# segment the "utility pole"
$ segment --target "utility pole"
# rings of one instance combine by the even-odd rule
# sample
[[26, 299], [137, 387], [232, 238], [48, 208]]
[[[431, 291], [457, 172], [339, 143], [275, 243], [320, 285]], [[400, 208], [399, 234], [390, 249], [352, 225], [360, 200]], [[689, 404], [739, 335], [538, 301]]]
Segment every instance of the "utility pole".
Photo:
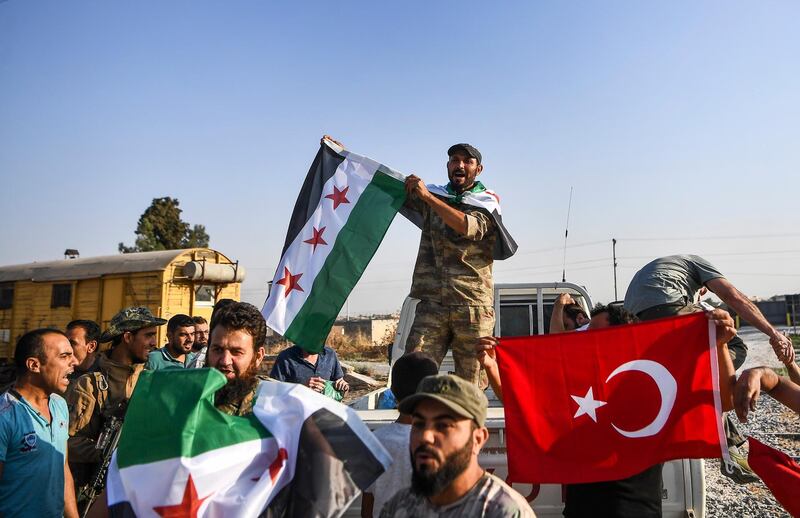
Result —
[[613, 265], [614, 287], [614, 295], [615, 301], [619, 300], [617, 292], [617, 268], [618, 264], [616, 258], [616, 246], [617, 240], [614, 238], [612, 238], [612, 249]]

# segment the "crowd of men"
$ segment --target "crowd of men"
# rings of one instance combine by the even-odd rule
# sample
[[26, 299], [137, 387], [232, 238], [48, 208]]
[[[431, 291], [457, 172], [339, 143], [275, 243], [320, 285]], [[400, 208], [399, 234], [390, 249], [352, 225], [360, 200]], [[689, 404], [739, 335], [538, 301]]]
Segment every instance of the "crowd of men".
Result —
[[[483, 171], [482, 156], [474, 146], [461, 143], [448, 149], [446, 198], [431, 193], [424, 181], [413, 175], [407, 178], [408, 206], [422, 214], [422, 234], [411, 294], [420, 300], [405, 354], [393, 364], [391, 390], [398, 403], [399, 418], [376, 433], [395, 462], [364, 494], [362, 516], [454, 516], [524, 517], [535, 516], [526, 500], [503, 481], [481, 469], [477, 457], [488, 438], [483, 376], [500, 400], [504, 395], [495, 355], [492, 264], [500, 230], [495, 217], [463, 201], [468, 194], [486, 191], [476, 179]], [[101, 455], [96, 443], [110, 417], [123, 415], [142, 371], [211, 367], [224, 375], [228, 383], [215, 394], [215, 407], [228, 414], [240, 416], [251, 414], [258, 384], [270, 380], [260, 372], [265, 358], [266, 322], [257, 307], [228, 299], [216, 303], [210, 322], [198, 316], [174, 315], [167, 322], [143, 307], [125, 308], [112, 318], [104, 333], [94, 321], [70, 321], [65, 330], [39, 329], [26, 333], [16, 344], [14, 359], [17, 375], [14, 385], [0, 396], [0, 516], [76, 516], [86, 503], [81, 490], [95, 474]], [[699, 296], [709, 289], [746, 321], [768, 335], [777, 357], [787, 366], [791, 379], [781, 378], [767, 368], [748, 369], [736, 378], [735, 370], [743, 361], [748, 349], [738, 340], [731, 315], [720, 309], [706, 312], [717, 328], [723, 407], [746, 419], [763, 390], [800, 413], [800, 377], [790, 340], [769, 324], [754, 305], [712, 265], [698, 256], [668, 256], [647, 264], [632, 280], [623, 304], [598, 305], [589, 313], [566, 293], [556, 299], [549, 331], [555, 333], [589, 330], [705, 310], [697, 304]], [[624, 480], [568, 485], [565, 495], [565, 516], [661, 516], [661, 468], [660, 464]], [[296, 344], [280, 353], [269, 375], [272, 379], [299, 383], [340, 401], [349, 388], [335, 351], [327, 347], [313, 354]], [[270, 516], [292, 516], [292, 485], [288, 485], [270, 503]], [[449, 348], [455, 356], [455, 375], [438, 375], [439, 366]], [[158, 326], [166, 325], [166, 343], [157, 349]], [[729, 439], [736, 448], [735, 430], [730, 430]]]

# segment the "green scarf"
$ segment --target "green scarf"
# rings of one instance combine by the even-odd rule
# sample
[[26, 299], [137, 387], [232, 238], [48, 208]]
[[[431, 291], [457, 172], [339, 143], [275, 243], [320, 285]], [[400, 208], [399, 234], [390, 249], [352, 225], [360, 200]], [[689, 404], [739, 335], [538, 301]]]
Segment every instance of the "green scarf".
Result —
[[480, 193], [486, 191], [485, 186], [479, 181], [475, 181], [471, 188], [458, 195], [449, 182], [446, 186], [446, 190], [448, 194], [454, 196], [454, 198], [448, 199], [448, 203], [453, 204], [458, 204], [462, 203], [463, 197], [466, 193]]

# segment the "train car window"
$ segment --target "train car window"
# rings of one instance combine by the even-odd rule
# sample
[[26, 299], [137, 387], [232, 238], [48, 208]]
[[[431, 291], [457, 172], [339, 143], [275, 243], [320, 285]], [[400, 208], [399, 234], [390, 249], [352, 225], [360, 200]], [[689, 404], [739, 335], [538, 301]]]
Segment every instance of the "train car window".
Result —
[[71, 307], [72, 289], [72, 284], [53, 284], [52, 289], [51, 308], [66, 307]]

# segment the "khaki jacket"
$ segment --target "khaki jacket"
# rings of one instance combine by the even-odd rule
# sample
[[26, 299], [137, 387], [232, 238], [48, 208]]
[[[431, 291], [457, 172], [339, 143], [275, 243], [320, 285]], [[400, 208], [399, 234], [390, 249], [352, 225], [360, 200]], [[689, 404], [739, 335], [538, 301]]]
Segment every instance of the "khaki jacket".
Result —
[[71, 385], [65, 396], [69, 409], [69, 429], [68, 452], [70, 463], [95, 463], [100, 461], [100, 451], [95, 448], [95, 443], [102, 429], [107, 413], [117, 409], [120, 403], [127, 401], [131, 396], [144, 364], [123, 365], [115, 362], [103, 354], [98, 357], [97, 370], [83, 375]]

